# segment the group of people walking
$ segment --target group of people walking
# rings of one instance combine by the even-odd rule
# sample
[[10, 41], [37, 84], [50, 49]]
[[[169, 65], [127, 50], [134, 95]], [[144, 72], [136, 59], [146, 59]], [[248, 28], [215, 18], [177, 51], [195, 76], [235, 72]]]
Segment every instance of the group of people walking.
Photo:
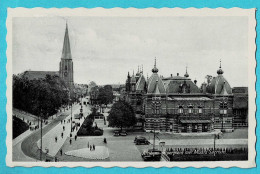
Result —
[[88, 141], [88, 147], [90, 150], [91, 151], [95, 151], [95, 144], [91, 145], [90, 145]]

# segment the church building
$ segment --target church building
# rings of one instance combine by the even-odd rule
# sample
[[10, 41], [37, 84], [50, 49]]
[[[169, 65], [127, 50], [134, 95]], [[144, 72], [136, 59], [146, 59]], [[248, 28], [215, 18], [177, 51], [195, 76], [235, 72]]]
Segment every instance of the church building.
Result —
[[63, 47], [61, 56], [61, 60], [59, 66], [59, 71], [26, 71], [21, 74], [21, 76], [23, 76], [29, 79], [30, 80], [44, 78], [48, 75], [55, 76], [59, 76], [65, 83], [67, 87], [70, 91], [72, 91], [74, 87], [73, 70], [73, 64], [71, 51], [70, 44], [68, 26], [66, 22], [65, 34], [64, 37]]

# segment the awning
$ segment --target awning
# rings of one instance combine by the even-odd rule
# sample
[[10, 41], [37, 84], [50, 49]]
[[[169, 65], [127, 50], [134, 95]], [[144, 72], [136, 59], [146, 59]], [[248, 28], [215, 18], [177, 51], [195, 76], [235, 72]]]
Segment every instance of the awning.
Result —
[[210, 123], [213, 121], [209, 120], [180, 120], [181, 123]]

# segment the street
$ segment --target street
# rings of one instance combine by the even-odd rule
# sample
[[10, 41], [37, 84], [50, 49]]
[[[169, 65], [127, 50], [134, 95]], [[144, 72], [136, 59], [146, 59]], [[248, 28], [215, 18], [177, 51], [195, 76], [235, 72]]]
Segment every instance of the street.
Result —
[[[108, 122], [105, 126], [103, 119], [97, 119], [93, 121], [98, 127], [104, 130], [103, 136], [94, 136], [78, 137], [76, 141], [74, 137], [79, 129], [75, 130], [72, 134], [72, 138], [70, 138], [70, 132], [71, 124], [68, 120], [71, 118], [69, 109], [55, 119], [49, 124], [43, 127], [43, 148], [42, 159], [54, 159], [55, 156], [58, 161], [92, 161], [96, 160], [109, 161], [142, 161], [141, 154], [144, 150], [152, 148], [152, 145], [135, 145], [133, 141], [136, 136], [139, 135], [146, 137], [152, 144], [153, 133], [145, 132], [132, 132], [128, 131], [128, 136], [123, 136], [115, 137], [113, 132], [119, 129], [108, 127]], [[212, 148], [214, 141], [212, 134], [203, 134], [199, 135], [195, 134], [177, 134], [161, 133], [157, 135], [160, 139], [155, 139], [156, 148], [179, 148], [183, 147]], [[23, 135], [27, 137], [14, 144], [13, 149], [13, 153], [14, 161], [31, 161], [40, 160], [40, 130], [38, 130], [28, 135]], [[238, 129], [231, 133], [225, 133], [220, 139], [216, 139], [216, 148], [226, 147], [247, 147], [247, 129]], [[78, 104], [73, 106], [72, 116], [72, 121], [81, 124], [85, 119], [77, 120], [74, 118], [74, 114], [80, 113], [79, 112], [80, 105]], [[83, 111], [85, 117], [90, 113], [90, 106], [83, 105]], [[95, 146], [97, 150], [93, 151], [89, 151], [88, 145]], [[109, 111], [107, 107], [103, 113], [106, 119]], [[159, 147], [159, 142], [165, 142], [165, 147]], [[107, 140], [107, 145], [103, 141], [105, 137]], [[89, 102], [86, 98], [82, 101]], [[57, 142], [54, 140], [57, 136]], [[63, 133], [63, 137], [61, 137], [61, 133]], [[64, 125], [65, 130], [62, 129]]]

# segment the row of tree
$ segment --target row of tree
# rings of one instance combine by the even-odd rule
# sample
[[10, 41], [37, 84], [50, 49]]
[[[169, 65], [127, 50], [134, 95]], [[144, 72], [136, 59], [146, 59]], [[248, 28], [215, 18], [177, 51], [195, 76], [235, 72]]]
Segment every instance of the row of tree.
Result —
[[113, 94], [113, 90], [111, 85], [99, 86], [94, 82], [93, 81], [89, 83], [89, 95], [90, 93], [91, 100], [95, 100], [94, 104], [98, 104], [100, 105], [104, 104], [106, 105], [113, 102], [114, 97]]
[[67, 90], [64, 82], [57, 76], [46, 75], [45, 79], [39, 79], [29, 80], [23, 76], [19, 76], [13, 75], [13, 107], [30, 113], [36, 115], [41, 115], [45, 118], [52, 115], [56, 113], [61, 106], [68, 104], [69, 100], [69, 94]]

